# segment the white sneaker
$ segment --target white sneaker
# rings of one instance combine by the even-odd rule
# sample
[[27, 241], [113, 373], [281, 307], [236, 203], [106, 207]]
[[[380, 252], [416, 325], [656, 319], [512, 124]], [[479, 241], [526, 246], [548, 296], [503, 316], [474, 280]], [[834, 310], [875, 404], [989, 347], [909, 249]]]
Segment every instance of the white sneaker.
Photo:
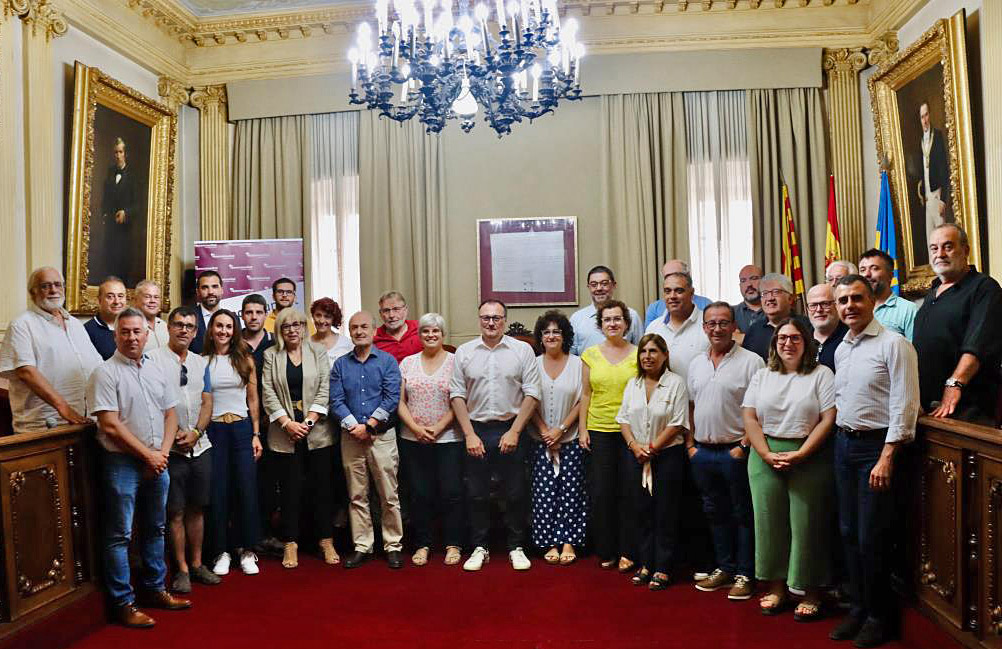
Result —
[[250, 551], [246, 551], [242, 553], [240, 560], [240, 565], [244, 574], [249, 575], [255, 575], [259, 573], [258, 562], [258, 558], [256, 554]]
[[217, 558], [212, 570], [212, 572], [218, 576], [224, 576], [228, 574], [230, 569], [231, 559], [229, 552], [222, 552]]
[[510, 562], [514, 570], [528, 570], [531, 566], [531, 562], [526, 556], [522, 548], [519, 547], [514, 550], [510, 551], [509, 556]]
[[463, 565], [463, 569], [466, 571], [480, 571], [484, 564], [489, 563], [489, 553], [485, 548], [477, 546], [473, 552]]

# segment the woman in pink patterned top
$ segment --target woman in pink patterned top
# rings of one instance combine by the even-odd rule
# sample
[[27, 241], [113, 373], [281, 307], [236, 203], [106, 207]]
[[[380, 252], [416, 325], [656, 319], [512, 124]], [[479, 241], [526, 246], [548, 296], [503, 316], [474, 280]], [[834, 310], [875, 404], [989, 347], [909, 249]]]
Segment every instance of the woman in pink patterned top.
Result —
[[400, 445], [400, 455], [412, 500], [412, 522], [417, 549], [412, 558], [414, 565], [426, 565], [431, 545], [431, 522], [436, 509], [441, 509], [447, 565], [454, 565], [459, 562], [462, 539], [462, 499], [463, 495], [462, 466], [466, 447], [454, 422], [449, 396], [449, 385], [453, 371], [454, 355], [444, 349], [445, 321], [438, 313], [427, 313], [419, 319], [418, 329], [423, 348], [422, 352], [404, 358], [399, 367], [402, 378], [398, 413], [402, 426]]

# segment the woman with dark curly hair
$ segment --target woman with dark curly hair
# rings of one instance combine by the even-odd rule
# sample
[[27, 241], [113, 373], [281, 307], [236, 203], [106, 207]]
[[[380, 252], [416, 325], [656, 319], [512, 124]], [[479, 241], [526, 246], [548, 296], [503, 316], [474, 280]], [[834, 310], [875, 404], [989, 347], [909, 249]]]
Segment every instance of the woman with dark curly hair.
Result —
[[322, 345], [326, 349], [331, 367], [337, 358], [351, 351], [354, 348], [349, 336], [337, 332], [342, 327], [343, 313], [337, 302], [327, 296], [318, 299], [311, 304], [310, 312], [316, 332], [309, 338], [312, 342]]
[[569, 565], [576, 560], [575, 547], [584, 544], [587, 516], [584, 483], [584, 452], [577, 442], [581, 391], [582, 363], [579, 357], [569, 354], [574, 334], [568, 318], [561, 311], [551, 310], [539, 317], [535, 325], [534, 336], [544, 351], [536, 360], [541, 380], [541, 401], [533, 416], [534, 427], [529, 429], [534, 441], [532, 449], [532, 507], [531, 530], [533, 541], [541, 549], [548, 549], [544, 557], [547, 563]]
[[770, 344], [768, 365], [755, 374], [746, 391], [743, 403], [745, 429], [754, 451], [748, 459], [748, 472], [754, 510], [756, 578], [768, 582], [768, 592], [759, 600], [762, 614], [773, 615], [785, 608], [788, 586], [806, 591], [793, 616], [799, 621], [817, 620], [820, 614], [819, 588], [829, 580], [832, 498], [834, 474], [831, 446], [825, 443], [836, 419], [834, 375], [828, 367], [818, 364], [816, 346], [811, 330], [799, 320], [789, 318], [778, 323]]

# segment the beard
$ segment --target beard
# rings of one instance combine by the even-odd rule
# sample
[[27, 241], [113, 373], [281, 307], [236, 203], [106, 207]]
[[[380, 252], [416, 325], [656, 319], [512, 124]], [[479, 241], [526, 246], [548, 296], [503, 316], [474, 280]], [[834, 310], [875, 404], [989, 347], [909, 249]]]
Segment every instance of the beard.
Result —
[[65, 296], [59, 296], [59, 297], [39, 299], [37, 303], [39, 307], [46, 311], [54, 311], [63, 307], [65, 300]]

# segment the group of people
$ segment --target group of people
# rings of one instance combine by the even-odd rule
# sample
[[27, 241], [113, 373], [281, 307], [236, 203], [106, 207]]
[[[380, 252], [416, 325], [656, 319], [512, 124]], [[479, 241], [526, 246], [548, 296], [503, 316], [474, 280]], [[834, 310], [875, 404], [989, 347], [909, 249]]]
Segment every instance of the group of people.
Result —
[[[534, 345], [507, 334], [507, 307], [495, 299], [478, 305], [480, 336], [449, 352], [446, 321], [434, 312], [411, 321], [404, 296], [393, 290], [380, 297], [377, 320], [366, 310], [351, 315], [343, 333], [341, 308], [328, 297], [311, 303], [309, 316], [295, 306], [295, 282], [283, 278], [273, 284], [274, 309], [259, 294], [245, 297], [240, 314], [221, 308], [222, 279], [212, 270], [197, 277], [197, 306], [176, 308], [161, 321], [159, 286], [144, 280], [129, 307], [124, 283], [111, 276], [98, 289], [98, 314], [84, 325], [63, 310], [63, 276], [54, 268], [39, 268], [28, 278], [32, 307], [10, 325], [0, 353], [0, 371], [8, 378], [16, 432], [96, 419], [102, 456], [104, 578], [121, 623], [139, 628], [154, 624], [138, 606], [175, 609], [191, 605], [166, 589], [165, 534], [169, 528], [175, 571], [170, 591], [190, 593], [191, 583], [218, 584], [235, 559], [245, 574], [258, 573], [257, 546], [279, 549], [284, 568], [296, 568], [304, 513], [326, 564], [342, 563], [334, 543], [334, 521], [346, 500], [353, 547], [342, 565], [350, 569], [374, 557], [376, 538], [368, 488], [375, 487], [382, 546], [390, 569], [404, 566], [403, 501], [408, 512], [412, 564], [425, 565], [436, 548], [435, 521], [440, 520], [444, 563], [477, 572], [489, 559], [491, 477], [498, 475], [509, 563], [516, 570], [530, 569], [529, 547], [536, 547], [546, 563], [568, 565], [588, 544], [602, 568], [624, 572], [633, 584], [657, 591], [668, 587], [688, 560], [683, 518], [689, 493], [696, 495], [712, 540], [712, 555], [693, 577], [699, 591], [726, 590], [729, 600], [748, 600], [762, 584], [759, 608], [766, 616], [782, 613], [799, 593], [793, 616], [803, 622], [820, 618], [825, 588], [847, 581], [849, 613], [829, 636], [865, 647], [883, 643], [894, 630], [889, 570], [899, 461], [915, 433], [918, 413], [996, 423], [1002, 343], [988, 324], [1002, 315], [1002, 288], [968, 264], [968, 236], [951, 223], [934, 229], [928, 248], [936, 278], [921, 307], [892, 293], [893, 259], [871, 249], [858, 262], [836, 261], [806, 294], [806, 317], [796, 313], [794, 289], [788, 277], [747, 265], [739, 274], [742, 302], [734, 305], [697, 296], [685, 262], [671, 260], [662, 268], [663, 298], [648, 306], [644, 316], [617, 299], [613, 269], [597, 265], [586, 274], [592, 304], [570, 315], [548, 310], [534, 323]], [[127, 552], [135, 520], [143, 568], [136, 593], [131, 585]]]

